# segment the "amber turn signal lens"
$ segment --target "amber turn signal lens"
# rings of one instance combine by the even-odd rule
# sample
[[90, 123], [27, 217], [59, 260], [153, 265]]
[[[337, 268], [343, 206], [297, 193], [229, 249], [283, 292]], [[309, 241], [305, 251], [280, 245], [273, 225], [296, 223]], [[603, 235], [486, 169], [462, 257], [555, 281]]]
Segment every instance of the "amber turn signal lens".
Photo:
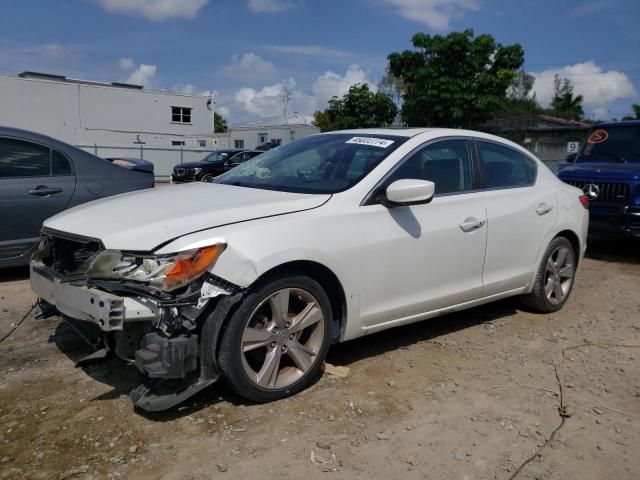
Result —
[[206, 271], [209, 266], [213, 263], [224, 250], [225, 244], [218, 244], [217, 245], [206, 247], [196, 250], [193, 254], [181, 258], [180, 255], [176, 260], [168, 269], [165, 275], [164, 285], [169, 288], [185, 283], [187, 283], [196, 278]]

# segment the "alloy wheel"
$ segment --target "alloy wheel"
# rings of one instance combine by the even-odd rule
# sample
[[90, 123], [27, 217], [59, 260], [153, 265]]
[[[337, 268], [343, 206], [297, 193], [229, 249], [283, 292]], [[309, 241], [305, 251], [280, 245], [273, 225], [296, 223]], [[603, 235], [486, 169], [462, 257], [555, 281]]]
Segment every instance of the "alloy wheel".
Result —
[[298, 381], [312, 368], [321, 349], [325, 333], [325, 319], [319, 301], [307, 291], [297, 288], [285, 288], [272, 293], [258, 305], [251, 315], [244, 329], [241, 341], [242, 363], [245, 373], [257, 386], [267, 389], [279, 389], [286, 388]]
[[551, 304], [556, 305], [562, 303], [570, 291], [574, 276], [575, 270], [573, 254], [567, 246], [558, 246], [550, 255], [547, 262], [545, 272], [545, 282], [544, 286], [546, 298]]

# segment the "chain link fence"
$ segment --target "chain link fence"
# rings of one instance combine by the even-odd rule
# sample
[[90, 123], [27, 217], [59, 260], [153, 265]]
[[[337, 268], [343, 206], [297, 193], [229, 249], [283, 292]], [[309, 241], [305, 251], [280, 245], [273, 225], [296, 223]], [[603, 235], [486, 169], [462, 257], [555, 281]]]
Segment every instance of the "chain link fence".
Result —
[[215, 150], [202, 149], [170, 148], [148, 147], [144, 145], [134, 146], [104, 146], [93, 144], [95, 145], [77, 145], [77, 147], [103, 158], [124, 157], [144, 159], [154, 164], [154, 172], [156, 181], [163, 182], [168, 182], [170, 178], [172, 169], [176, 164], [199, 161]]

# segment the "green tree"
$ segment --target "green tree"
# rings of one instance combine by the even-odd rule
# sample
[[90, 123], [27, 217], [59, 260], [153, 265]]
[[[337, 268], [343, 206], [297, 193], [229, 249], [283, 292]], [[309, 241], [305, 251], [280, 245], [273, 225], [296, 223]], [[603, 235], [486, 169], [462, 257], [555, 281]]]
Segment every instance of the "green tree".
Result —
[[500, 110], [496, 113], [498, 117], [509, 117], [522, 116], [543, 113], [542, 107], [538, 104], [535, 93], [531, 93], [535, 81], [535, 77], [523, 71], [519, 71], [513, 80], [511, 85], [507, 91], [507, 95]]
[[390, 53], [389, 58], [389, 72], [401, 81], [404, 89], [401, 117], [408, 126], [474, 127], [494, 117], [504, 104], [507, 92], [524, 61], [524, 52], [519, 44], [504, 46], [496, 42], [491, 35], [474, 36], [473, 30], [469, 29], [462, 32], [454, 32], [444, 36], [418, 33], [413, 36], [412, 43], [416, 50]]
[[323, 111], [315, 111], [313, 124], [323, 131], [340, 129], [381, 127], [391, 125], [398, 112], [398, 108], [388, 94], [381, 92], [372, 92], [367, 84], [357, 84], [350, 87], [348, 92], [341, 98], [334, 96], [329, 100], [327, 109]]
[[632, 116], [628, 115], [623, 117], [622, 120], [640, 120], [640, 104], [633, 104], [632, 103], [631, 108], [633, 111], [635, 116]]
[[216, 112], [214, 112], [214, 124], [215, 132], [218, 133], [226, 133], [228, 129], [227, 121], [226, 120], [223, 116]]
[[552, 115], [571, 120], [579, 120], [585, 115], [582, 107], [583, 95], [574, 95], [573, 86], [570, 80], [566, 78], [562, 79], [556, 74], [554, 77], [554, 95], [551, 102], [551, 108], [548, 112]]

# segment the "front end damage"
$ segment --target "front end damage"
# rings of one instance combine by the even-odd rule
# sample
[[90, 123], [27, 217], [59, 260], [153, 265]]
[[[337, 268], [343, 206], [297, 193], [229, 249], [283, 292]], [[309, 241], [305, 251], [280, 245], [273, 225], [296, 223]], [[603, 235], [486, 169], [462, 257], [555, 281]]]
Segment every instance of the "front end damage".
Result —
[[161, 411], [176, 405], [219, 379], [215, 352], [221, 327], [230, 310], [244, 295], [243, 289], [214, 275], [207, 271], [192, 281], [169, 292], [159, 289], [151, 282], [135, 281], [119, 278], [91, 278], [87, 273], [92, 263], [105, 250], [99, 240], [45, 230], [37, 253], [33, 257], [30, 268], [32, 288], [39, 297], [41, 317], [60, 314], [96, 351], [87, 358], [92, 360], [107, 355], [113, 355], [145, 374], [145, 382], [131, 392], [130, 397], [136, 406], [147, 411]]

